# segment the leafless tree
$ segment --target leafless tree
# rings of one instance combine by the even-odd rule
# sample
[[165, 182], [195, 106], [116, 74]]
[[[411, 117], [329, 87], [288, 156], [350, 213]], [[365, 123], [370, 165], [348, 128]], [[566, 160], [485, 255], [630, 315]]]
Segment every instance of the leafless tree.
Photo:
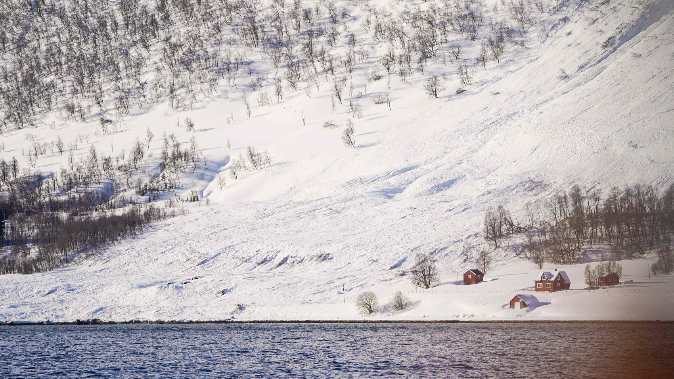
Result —
[[64, 145], [63, 141], [59, 135], [56, 142], [56, 145], [55, 145], [61, 156], [63, 155], [64, 149]]
[[461, 51], [461, 47], [458, 45], [453, 45], [451, 46], [450, 47], [450, 51], [456, 60], [458, 60], [460, 57]]
[[367, 291], [362, 293], [357, 297], [356, 302], [356, 306], [363, 314], [368, 315], [372, 314], [378, 310], [378, 302], [377, 297], [375, 293], [370, 291]]
[[402, 311], [408, 308], [409, 306], [410, 301], [403, 295], [401, 291], [397, 291], [392, 300], [392, 305], [394, 310], [398, 311]]
[[439, 278], [435, 261], [430, 254], [418, 253], [415, 258], [415, 264], [411, 271], [411, 279], [414, 285], [427, 289], [432, 287], [439, 283]]
[[596, 269], [593, 270], [589, 264], [587, 264], [584, 271], [585, 282], [588, 286], [589, 290], [591, 290], [598, 287], [598, 273]]
[[503, 33], [497, 31], [493, 36], [488, 37], [487, 44], [495, 60], [500, 64], [500, 58], [504, 52], [505, 46], [505, 39]]
[[489, 252], [485, 250], [481, 250], [478, 254], [476, 264], [481, 271], [486, 275], [488, 271], [491, 268], [492, 260], [491, 256]]
[[343, 133], [342, 138], [343, 141], [346, 146], [353, 148], [355, 148], [354, 130], [353, 123], [350, 119], [348, 120], [347, 121], [347, 126]]
[[149, 149], [150, 145], [150, 144], [154, 136], [154, 133], [150, 130], [149, 126], [146, 130], [146, 134], [147, 146]]
[[429, 97], [438, 98], [440, 92], [445, 89], [438, 75], [434, 75], [429, 77], [426, 82], [424, 86], [425, 91]]
[[461, 83], [464, 86], [469, 86], [472, 82], [472, 78], [469, 69], [466, 65], [463, 65], [459, 66], [458, 71]]

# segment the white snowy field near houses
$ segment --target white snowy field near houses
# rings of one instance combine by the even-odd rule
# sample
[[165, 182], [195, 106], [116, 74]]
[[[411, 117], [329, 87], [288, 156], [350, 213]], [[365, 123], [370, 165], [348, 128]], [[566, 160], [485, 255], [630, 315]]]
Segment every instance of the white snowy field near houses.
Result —
[[[653, 254], [622, 262], [624, 284], [588, 291], [582, 274], [588, 261], [594, 267], [602, 252], [583, 252], [582, 264], [564, 266], [544, 265], [543, 271], [565, 270], [572, 282], [570, 291], [534, 293], [534, 280], [540, 270], [523, 256], [515, 236], [491, 253], [495, 261], [484, 282], [469, 286], [457, 285], [463, 272], [475, 265], [474, 258], [464, 262], [464, 246], [491, 249], [481, 235], [486, 208], [505, 205], [517, 220], [525, 220], [524, 203], [542, 204], [550, 196], [573, 185], [602, 190], [636, 184], [652, 185], [663, 190], [674, 181], [674, 3], [669, 0], [640, 1], [618, 0], [568, 6], [541, 19], [529, 33], [524, 46], [509, 46], [499, 64], [492, 60], [474, 71], [473, 83], [460, 94], [456, 63], [436, 64], [427, 69], [444, 77], [445, 91], [432, 100], [423, 91], [424, 76], [418, 75], [403, 83], [395, 74], [377, 81], [355, 81], [353, 92], [361, 92], [362, 117], [353, 117], [347, 104], [332, 106], [330, 83], [286, 93], [284, 100], [264, 106], [253, 105], [250, 119], [239, 97], [216, 96], [190, 111], [177, 112], [165, 104], [119, 121], [119, 132], [106, 136], [89, 132], [98, 123], [67, 123], [54, 117], [38, 128], [17, 130], [0, 136], [5, 147], [0, 157], [20, 159], [29, 132], [39, 141], [53, 141], [60, 135], [68, 145], [83, 133], [98, 150], [112, 155], [129, 146], [149, 128], [158, 136], [173, 132], [185, 144], [194, 136], [207, 165], [183, 176], [178, 197], [197, 190], [202, 201], [183, 205], [189, 213], [158, 222], [140, 234], [46, 273], [0, 275], [0, 321], [152, 320], [674, 320], [674, 275], [649, 276], [648, 267], [656, 260]], [[434, 252], [442, 284], [429, 290], [418, 289], [400, 272], [411, 269], [416, 253]], [[236, 179], [229, 176], [232, 161], [249, 146], [269, 153], [271, 166]], [[362, 291], [375, 291], [382, 309], [371, 316], [361, 316], [354, 302]], [[523, 310], [509, 309], [508, 302], [517, 294], [533, 294], [539, 302]], [[145, 165], [149, 176], [159, 163], [161, 137], [151, 143]], [[56, 171], [66, 158], [54, 153], [36, 163], [42, 172]], [[412, 302], [407, 310], [395, 313], [387, 304], [398, 290]], [[354, 121], [356, 148], [348, 148], [340, 140], [348, 118]], [[372, 102], [376, 93], [388, 91], [392, 97], [391, 107]], [[187, 116], [196, 123], [194, 133], [175, 125]], [[82, 143], [76, 153], [84, 157], [90, 148]], [[613, 35], [614, 45], [601, 46]], [[322, 127], [331, 120], [338, 128]], [[271, 95], [274, 86], [262, 88]]]

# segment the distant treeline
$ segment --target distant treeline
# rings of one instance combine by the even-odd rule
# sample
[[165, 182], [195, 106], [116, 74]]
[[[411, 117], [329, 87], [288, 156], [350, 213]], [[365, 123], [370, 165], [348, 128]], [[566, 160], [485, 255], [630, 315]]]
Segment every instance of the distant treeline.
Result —
[[148, 224], [175, 214], [175, 212], [150, 205], [148, 206], [133, 206], [117, 214], [113, 213], [96, 215], [92, 214], [66, 216], [55, 213], [39, 213], [32, 215], [23, 215], [12, 220], [5, 232], [11, 247], [10, 253], [0, 257], [0, 274], [15, 273], [28, 274], [49, 270], [63, 263], [67, 263], [72, 253], [91, 251], [122, 239], [142, 232]]
[[[115, 188], [96, 189], [88, 187], [105, 177], [112, 181], [114, 187], [116, 173], [126, 169], [131, 170], [136, 159], [132, 153], [128, 163], [123, 158], [116, 169], [105, 169], [92, 147], [89, 157], [56, 174], [45, 177], [41, 173], [21, 170], [15, 158], [8, 163], [0, 159], [0, 248], [0, 273], [30, 273], [51, 269], [67, 261], [73, 253], [91, 251], [140, 232], [151, 222], [175, 215], [175, 210], [151, 206], [136, 205], [124, 196], [112, 197]], [[176, 141], [172, 149], [168, 149], [161, 164], [163, 170], [149, 182], [156, 187], [152, 191], [162, 191], [175, 186], [176, 174], [185, 169], [195, 155], [195, 149], [182, 150]], [[149, 191], [147, 186], [139, 183], [137, 191]]]
[[655, 187], [639, 185], [629, 186], [622, 189], [614, 188], [604, 196], [598, 189], [588, 193], [576, 185], [568, 192], [562, 191], [538, 206], [528, 202], [525, 207], [526, 223], [515, 223], [505, 207], [490, 208], [485, 215], [484, 228], [484, 237], [498, 246], [500, 239], [509, 234], [526, 233], [525, 249], [530, 258], [540, 266], [546, 261], [558, 264], [570, 264], [578, 262], [582, 247], [604, 243], [611, 246], [611, 260], [630, 259], [654, 249], [668, 250], [674, 228], [674, 183], [661, 195]]

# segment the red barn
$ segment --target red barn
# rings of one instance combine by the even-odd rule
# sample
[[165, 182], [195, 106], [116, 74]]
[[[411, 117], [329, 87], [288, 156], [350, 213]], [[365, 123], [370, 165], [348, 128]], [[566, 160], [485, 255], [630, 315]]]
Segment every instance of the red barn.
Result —
[[476, 284], [482, 281], [483, 281], [484, 275], [480, 270], [474, 269], [469, 269], [463, 276], [463, 281], [464, 285]]
[[620, 279], [620, 277], [615, 273], [611, 273], [604, 276], [598, 278], [598, 286], [609, 286], [614, 285], [619, 283]]

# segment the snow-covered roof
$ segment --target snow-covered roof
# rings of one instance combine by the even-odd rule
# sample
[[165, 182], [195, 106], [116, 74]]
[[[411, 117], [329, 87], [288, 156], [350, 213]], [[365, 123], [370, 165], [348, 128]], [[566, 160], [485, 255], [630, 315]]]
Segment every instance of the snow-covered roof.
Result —
[[565, 271], [559, 271], [557, 275], [562, 277], [566, 283], [571, 283], [571, 282], [568, 276]]
[[542, 272], [538, 275], [538, 279], [536, 280], [551, 280], [555, 277], [554, 276], [551, 272]]
[[538, 300], [535, 296], [527, 294], [519, 294], [515, 295], [517, 296], [528, 305], [536, 304], [538, 301]]

